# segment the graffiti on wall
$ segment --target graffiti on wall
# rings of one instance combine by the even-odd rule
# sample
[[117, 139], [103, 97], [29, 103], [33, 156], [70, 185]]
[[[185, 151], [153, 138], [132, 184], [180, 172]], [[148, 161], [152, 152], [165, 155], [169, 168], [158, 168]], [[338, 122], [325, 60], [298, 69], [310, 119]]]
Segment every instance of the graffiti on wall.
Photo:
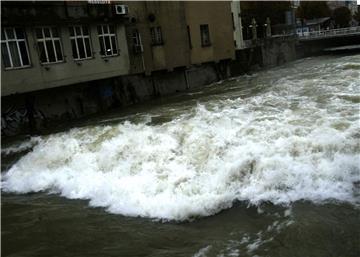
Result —
[[45, 116], [41, 110], [34, 109], [33, 107], [25, 106], [18, 108], [14, 106], [10, 106], [2, 112], [1, 117], [1, 130], [2, 136], [12, 135], [16, 133], [27, 125], [30, 130], [36, 129], [36, 120], [44, 120]]

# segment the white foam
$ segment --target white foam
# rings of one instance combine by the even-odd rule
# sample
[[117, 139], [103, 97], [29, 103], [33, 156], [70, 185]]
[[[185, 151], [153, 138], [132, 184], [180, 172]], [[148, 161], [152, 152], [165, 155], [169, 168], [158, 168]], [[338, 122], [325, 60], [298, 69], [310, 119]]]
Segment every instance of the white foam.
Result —
[[[105, 207], [108, 211], [125, 215], [166, 219], [183, 220], [198, 216], [208, 216], [230, 207], [235, 200], [248, 201], [254, 205], [268, 200], [276, 204], [286, 204], [303, 199], [321, 203], [330, 199], [355, 203], [353, 184], [359, 180], [359, 121], [357, 105], [342, 98], [333, 101], [333, 95], [325, 96], [322, 92], [342, 92], [346, 94], [359, 94], [359, 82], [346, 81], [347, 76], [340, 72], [332, 81], [341, 81], [335, 85], [325, 79], [309, 80], [287, 77], [274, 82], [272, 88], [263, 94], [244, 99], [240, 98], [209, 102], [206, 106], [200, 104], [193, 109], [192, 113], [178, 116], [170, 122], [153, 126], [146, 123], [135, 124], [127, 122], [118, 125], [74, 129], [68, 132], [52, 135], [41, 140], [3, 176], [2, 189], [8, 192], [22, 193], [44, 191], [56, 192], [69, 199], [89, 199], [91, 206]], [[327, 66], [332, 72], [333, 66]], [[311, 93], [312, 87], [316, 93]]]
[[212, 247], [213, 246], [209, 245], [208, 246], [201, 248], [198, 252], [193, 255], [193, 257], [206, 257], [209, 251], [210, 251]]
[[1, 154], [7, 155], [21, 152], [26, 151], [32, 148], [41, 141], [41, 138], [39, 137], [33, 137], [28, 140], [19, 143], [19, 144], [1, 149]]

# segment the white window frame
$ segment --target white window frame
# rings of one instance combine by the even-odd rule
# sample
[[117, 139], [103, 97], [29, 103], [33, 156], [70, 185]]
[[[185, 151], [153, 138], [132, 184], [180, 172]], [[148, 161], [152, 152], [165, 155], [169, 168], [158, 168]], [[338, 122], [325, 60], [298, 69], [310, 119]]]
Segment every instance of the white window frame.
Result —
[[[73, 40], [75, 41], [76, 50], [78, 58], [74, 58], [74, 60], [78, 61], [79, 60], [83, 60], [92, 59], [93, 57], [91, 40], [89, 27], [88, 30], [89, 34], [88, 35], [84, 35], [83, 29], [84, 25], [73, 25], [75, 26], [70, 26], [70, 29], [72, 29], [74, 34], [74, 36], [70, 36], [70, 41]], [[82, 39], [82, 43], [84, 48], [85, 56], [87, 57], [83, 58], [80, 58], [80, 55], [78, 43], [77, 39]], [[85, 40], [86, 38], [89, 40], [90, 50], [90, 56], [87, 55]], [[81, 34], [77, 36], [76, 29], [78, 26], [80, 29]]]
[[[31, 63], [28, 46], [27, 44], [26, 37], [25, 29], [20, 27], [4, 27], [6, 28], [2, 28], [4, 35], [5, 39], [1, 39], [1, 44], [5, 42], [6, 46], [10, 62], [11, 67], [5, 67], [5, 64], [4, 66], [5, 70], [18, 69], [26, 68], [31, 67]], [[12, 57], [9, 45], [9, 42], [16, 42], [17, 49], [20, 61], [21, 66], [18, 66], [14, 67], [13, 57]], [[22, 57], [20, 50], [19, 42], [24, 42], [26, 48], [28, 59], [29, 64], [24, 66], [23, 62]], [[19, 39], [18, 40], [15, 29], [19, 28], [23, 30], [24, 35], [24, 39]], [[8, 38], [6, 30], [9, 30], [7, 29], [12, 29], [14, 34], [14, 39], [10, 39]]]
[[[35, 32], [35, 36], [37, 43], [42, 42], [44, 45], [45, 54], [47, 61], [48, 62], [41, 62], [41, 58], [40, 60], [41, 64], [50, 64], [61, 63], [65, 62], [64, 59], [65, 58], [63, 50], [62, 45], [59, 28], [52, 26], [45, 26], [41, 27], [38, 27], [34, 29], [41, 29], [42, 35], [44, 37], [40, 38], [37, 38], [37, 36]], [[54, 62], [50, 62], [49, 59], [48, 52], [47, 48], [46, 41], [50, 41], [52, 42], [52, 46], [53, 48], [56, 61]], [[59, 41], [60, 48], [62, 56], [62, 60], [59, 59], [57, 55], [55, 44], [55, 41]], [[54, 28], [58, 30], [59, 37], [53, 37], [52, 28]], [[45, 37], [44, 29], [45, 29], [48, 28], [50, 32], [50, 37]], [[38, 43], [37, 46], [38, 48]]]
[[143, 47], [140, 33], [139, 33], [138, 29], [133, 29], [132, 34], [132, 40], [135, 52], [138, 47], [141, 53], [143, 52]]
[[[100, 25], [101, 29], [101, 33], [100, 35], [98, 30], [98, 35], [99, 43], [101, 39], [104, 47], [105, 52], [105, 55], [101, 54], [101, 49], [100, 52], [101, 57], [107, 57], [118, 56], [120, 51], [119, 50], [117, 47], [118, 41], [117, 43], [116, 30], [116, 26], [111, 24], [98, 24], [97, 26], [97, 30]], [[108, 37], [110, 42], [111, 50], [111, 54], [108, 55], [107, 52], [105, 41], [105, 37]], [[114, 28], [114, 33], [110, 33], [110, 26], [113, 26]], [[114, 37], [115, 39], [115, 47], [113, 46], [111, 38]], [[104, 33], [104, 27], [107, 27], [107, 33]], [[116, 51], [116, 53], [114, 53], [114, 48]], [[100, 46], [101, 48], [101, 43]]]

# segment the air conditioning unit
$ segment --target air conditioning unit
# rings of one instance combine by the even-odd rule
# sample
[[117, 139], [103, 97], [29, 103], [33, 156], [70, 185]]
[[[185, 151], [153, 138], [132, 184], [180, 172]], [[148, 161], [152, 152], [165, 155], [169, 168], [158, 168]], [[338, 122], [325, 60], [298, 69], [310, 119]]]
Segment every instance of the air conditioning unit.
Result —
[[121, 15], [127, 15], [128, 13], [128, 6], [126, 5], [115, 5], [115, 10], [116, 14]]

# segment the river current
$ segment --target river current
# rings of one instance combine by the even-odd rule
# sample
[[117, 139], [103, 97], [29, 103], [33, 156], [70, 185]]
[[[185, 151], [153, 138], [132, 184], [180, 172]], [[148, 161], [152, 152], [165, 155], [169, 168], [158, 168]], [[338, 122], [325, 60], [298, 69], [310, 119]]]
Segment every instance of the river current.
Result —
[[261, 256], [360, 256], [360, 250], [360, 123], [359, 119], [360, 87], [360, 55], [348, 56], [327, 56], [307, 58], [279, 67], [211, 84], [200, 90], [182, 93], [82, 121], [71, 128], [41, 136], [20, 138], [2, 144], [2, 256]]

